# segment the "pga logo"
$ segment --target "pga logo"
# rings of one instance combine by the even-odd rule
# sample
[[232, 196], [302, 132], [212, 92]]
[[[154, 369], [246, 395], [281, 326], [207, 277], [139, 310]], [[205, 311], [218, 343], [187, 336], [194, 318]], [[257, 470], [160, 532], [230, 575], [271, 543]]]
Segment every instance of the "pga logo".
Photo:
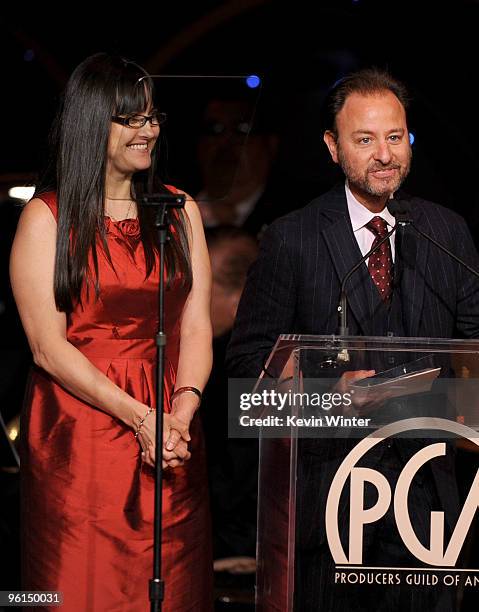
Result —
[[[387, 425], [364, 439], [348, 454], [335, 475], [329, 491], [326, 508], [326, 534], [331, 553], [336, 564], [347, 565], [361, 565], [363, 549], [363, 526], [379, 520], [387, 512], [392, 500], [392, 492], [388, 481], [381, 473], [373, 469], [355, 466], [364, 454], [384, 439], [403, 432], [423, 429], [445, 431], [467, 439], [479, 446], [479, 439], [476, 431], [458, 423], [444, 419], [434, 418], [415, 418], [400, 421]], [[444, 455], [446, 451], [445, 443], [439, 442], [430, 445], [417, 452], [404, 467], [398, 479], [394, 493], [394, 514], [399, 533], [406, 547], [419, 560], [432, 566], [454, 567], [479, 504], [479, 470], [476, 475], [448, 545], [444, 550], [444, 511], [431, 511], [430, 524], [430, 544], [428, 549], [418, 540], [410, 520], [408, 508], [408, 494], [411, 483], [419, 469], [426, 463], [435, 457]], [[345, 554], [339, 534], [338, 517], [339, 500], [348, 477], [350, 477], [350, 507], [349, 552]], [[367, 509], [363, 507], [364, 488], [367, 481], [377, 489], [378, 499], [375, 505]]]

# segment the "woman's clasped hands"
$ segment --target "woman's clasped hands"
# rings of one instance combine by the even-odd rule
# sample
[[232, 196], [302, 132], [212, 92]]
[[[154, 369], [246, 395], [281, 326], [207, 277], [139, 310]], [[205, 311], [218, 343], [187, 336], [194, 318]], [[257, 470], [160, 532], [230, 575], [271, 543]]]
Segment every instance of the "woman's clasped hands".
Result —
[[[173, 412], [169, 414], [164, 412], [163, 419], [163, 435], [162, 468], [174, 468], [184, 464], [186, 460], [190, 459], [191, 455], [188, 449], [188, 442], [191, 440], [189, 432], [189, 428], [190, 422], [182, 415], [176, 416]], [[141, 447], [141, 457], [143, 462], [153, 467], [155, 466], [156, 422], [156, 411], [154, 410], [147, 415], [138, 431], [137, 438]]]

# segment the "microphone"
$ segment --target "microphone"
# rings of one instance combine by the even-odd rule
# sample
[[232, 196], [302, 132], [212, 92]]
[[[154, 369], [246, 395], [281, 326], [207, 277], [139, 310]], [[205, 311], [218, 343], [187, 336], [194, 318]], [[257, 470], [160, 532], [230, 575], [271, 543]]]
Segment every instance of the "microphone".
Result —
[[410, 202], [403, 199], [401, 200], [393, 198], [388, 200], [387, 207], [388, 211], [396, 218], [397, 223], [399, 223], [402, 228], [413, 222], [410, 216], [411, 206]]
[[143, 206], [152, 207], [156, 207], [163, 206], [169, 208], [184, 208], [186, 198], [185, 194], [165, 192], [166, 193], [151, 193], [145, 194], [140, 198], [140, 202]]
[[388, 200], [387, 208], [390, 213], [395, 217], [397, 230], [395, 241], [395, 254], [396, 252], [394, 270], [394, 288], [399, 287], [401, 283], [402, 265], [401, 257], [402, 245], [404, 235], [406, 226], [412, 224], [412, 219], [410, 215], [411, 211], [411, 206], [409, 201], [405, 199], [399, 199], [393, 198]]
[[[373, 254], [385, 243], [396, 230], [397, 224], [379, 241], [377, 245], [371, 248], [349, 271], [343, 279], [341, 286], [340, 299], [338, 307], [339, 323], [338, 336], [349, 336], [349, 329], [347, 323], [347, 308], [346, 285], [348, 281], [354, 272]], [[342, 349], [337, 356], [337, 360], [343, 362], [349, 362], [350, 358], [347, 349]]]
[[345, 288], [348, 281], [354, 272], [373, 254], [387, 241], [396, 230], [397, 224], [372, 248], [352, 267], [343, 279], [341, 286], [340, 301], [337, 309], [339, 314], [339, 325], [338, 336], [345, 336], [349, 335], [349, 329], [347, 323], [347, 305], [346, 292]]
[[[380, 242], [360, 259], [356, 265], [346, 274], [341, 284], [341, 289], [340, 300], [338, 308], [339, 318], [339, 327], [338, 336], [349, 336], [349, 330], [347, 324], [347, 304], [345, 287], [352, 274], [396, 231], [396, 251], [395, 278], [399, 269], [400, 253], [400, 249], [403, 235], [406, 227], [409, 226], [419, 235], [429, 241], [478, 278], [479, 278], [479, 272], [470, 266], [446, 247], [417, 227], [413, 221], [411, 214], [411, 204], [409, 200], [392, 198], [388, 202], [387, 206], [388, 210], [396, 219], [396, 224], [388, 234], [382, 238]], [[348, 353], [344, 348], [338, 356], [338, 360], [345, 361], [349, 361]]]

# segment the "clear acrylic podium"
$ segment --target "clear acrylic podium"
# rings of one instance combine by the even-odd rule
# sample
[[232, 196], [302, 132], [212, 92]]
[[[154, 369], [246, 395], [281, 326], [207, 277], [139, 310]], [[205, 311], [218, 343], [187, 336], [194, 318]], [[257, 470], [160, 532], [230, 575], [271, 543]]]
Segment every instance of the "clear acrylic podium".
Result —
[[[316, 415], [324, 413], [322, 417], [348, 415], [348, 427], [297, 427], [297, 420], [288, 425], [284, 418], [281, 427], [265, 425], [258, 428], [260, 451], [258, 503], [257, 578], [256, 609], [262, 612], [271, 611], [286, 612], [294, 610], [295, 574], [298, 534], [304, 526], [298, 524], [297, 513], [299, 476], [298, 467], [303, 445], [323, 446], [346, 439], [344, 457], [368, 436], [374, 446], [381, 445], [386, 435], [422, 438], [425, 444], [446, 439], [464, 452], [469, 452], [472, 462], [479, 458], [479, 417], [479, 340], [459, 340], [391, 337], [352, 337], [283, 335], [278, 340], [265, 365], [265, 370], [256, 383], [254, 391], [260, 394], [263, 389], [273, 387], [287, 393], [308, 393], [352, 390], [341, 384], [347, 371], [374, 370], [376, 374], [369, 382], [352, 383], [359, 395], [358, 403], [348, 407], [316, 408]], [[365, 427], [354, 427], [352, 416], [360, 414], [366, 405], [365, 413], [370, 419]], [[347, 546], [340, 564], [347, 567], [349, 562]], [[256, 415], [271, 415], [265, 408], [260, 406]], [[445, 564], [452, 572], [455, 566], [446, 558]], [[297, 414], [305, 408], [295, 406], [290, 409]], [[328, 535], [334, 544], [334, 526]], [[314, 529], [326, 530], [325, 524], [319, 524]]]

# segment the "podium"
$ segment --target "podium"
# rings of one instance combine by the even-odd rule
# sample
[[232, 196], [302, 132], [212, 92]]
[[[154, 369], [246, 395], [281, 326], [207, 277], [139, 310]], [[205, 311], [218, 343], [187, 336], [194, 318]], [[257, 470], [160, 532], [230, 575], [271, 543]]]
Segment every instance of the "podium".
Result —
[[[471, 561], [471, 527], [479, 500], [479, 479], [473, 475], [479, 456], [479, 341], [419, 338], [280, 335], [252, 392], [263, 401], [235, 416], [230, 409], [230, 435], [259, 435], [259, 469], [256, 609], [261, 612], [310, 610], [316, 600], [314, 609], [328, 610], [326, 590], [359, 598], [377, 597], [381, 590], [377, 575], [390, 584], [384, 587], [385, 596], [403, 588], [402, 596], [412, 589], [430, 598], [443, 597], [459, 603], [474, 579], [479, 580], [479, 570], [466, 567]], [[390, 564], [383, 550], [377, 560], [368, 542], [374, 543], [384, 520], [394, 521], [398, 535], [395, 555]], [[428, 531], [425, 538], [414, 519], [424, 510], [420, 496], [428, 487], [442, 504], [425, 513]], [[465, 475], [455, 473], [459, 453], [473, 468], [470, 482]], [[319, 568], [308, 569], [308, 561], [316, 557], [329, 560], [330, 574]], [[382, 474], [392, 452], [397, 479]], [[403, 545], [406, 565], [398, 565], [397, 549]], [[369, 374], [367, 379], [353, 381], [355, 371]], [[313, 577], [303, 582], [304, 567]], [[444, 583], [452, 575], [457, 584]], [[274, 390], [276, 402], [270, 402]]]

